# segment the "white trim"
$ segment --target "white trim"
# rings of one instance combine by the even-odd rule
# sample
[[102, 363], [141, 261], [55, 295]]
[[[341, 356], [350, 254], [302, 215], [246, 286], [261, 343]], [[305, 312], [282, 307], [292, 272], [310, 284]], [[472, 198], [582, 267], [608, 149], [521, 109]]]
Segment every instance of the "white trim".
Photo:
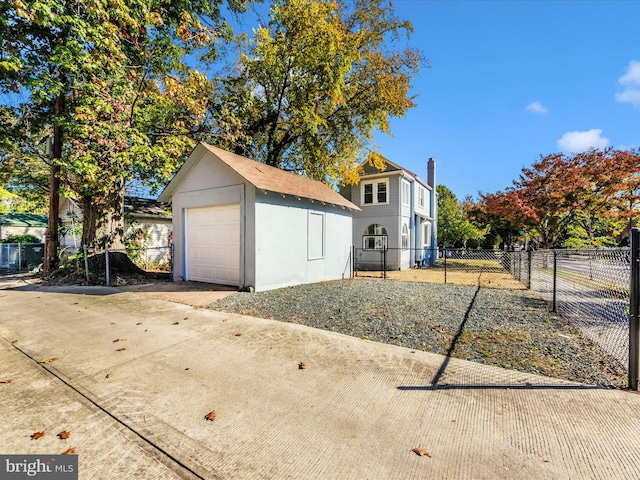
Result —
[[[307, 210], [307, 260], [309, 261], [325, 259], [326, 255], [326, 213], [321, 211], [311, 210]], [[312, 236], [314, 232], [311, 231], [312, 223], [312, 216], [317, 216], [321, 217], [321, 239], [320, 237], [321, 245], [321, 251], [318, 255], [311, 251], [311, 243], [313, 240]]]
[[[390, 190], [390, 185], [389, 178], [385, 177], [372, 181], [365, 181], [361, 182], [360, 186], [361, 200], [361, 206], [366, 206], [385, 205], [389, 204]], [[378, 202], [378, 185], [385, 184], [386, 186], [386, 202]], [[372, 203], [365, 203], [365, 185], [371, 185], [376, 187], [374, 189], [372, 186]]]

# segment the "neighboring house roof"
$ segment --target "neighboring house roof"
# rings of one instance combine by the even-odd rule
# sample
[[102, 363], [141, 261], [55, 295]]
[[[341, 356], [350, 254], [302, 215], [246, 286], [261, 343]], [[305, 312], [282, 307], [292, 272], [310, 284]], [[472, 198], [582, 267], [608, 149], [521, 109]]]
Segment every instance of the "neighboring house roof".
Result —
[[[217, 158], [258, 189], [315, 200], [356, 210], [360, 209], [331, 188], [321, 182], [297, 175], [232, 153], [202, 142], [194, 151], [203, 148], [207, 150]], [[158, 200], [169, 201], [173, 193], [184, 179], [191, 168], [199, 160], [200, 156], [192, 154], [160, 195]]]
[[129, 214], [133, 215], [149, 217], [158, 217], [170, 219], [171, 217], [171, 208], [169, 204], [153, 199], [143, 198], [139, 197], [125, 196], [124, 202], [125, 204], [125, 209]]
[[38, 227], [47, 228], [47, 216], [38, 214], [14, 213], [0, 213], [0, 225], [4, 226], [19, 227]]
[[[157, 200], [139, 197], [124, 196], [124, 207], [127, 213], [135, 217], [145, 217], [154, 218], [171, 219], [171, 205], [161, 202]], [[68, 220], [67, 210], [74, 211], [76, 216], [81, 216], [81, 208], [77, 200], [70, 198], [61, 198], [61, 214], [63, 221]], [[70, 206], [68, 202], [72, 202]]]

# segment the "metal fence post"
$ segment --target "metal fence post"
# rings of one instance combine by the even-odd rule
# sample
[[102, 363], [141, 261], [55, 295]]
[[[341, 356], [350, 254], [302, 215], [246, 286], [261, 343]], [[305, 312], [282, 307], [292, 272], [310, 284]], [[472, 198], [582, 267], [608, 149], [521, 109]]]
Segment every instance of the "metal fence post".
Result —
[[446, 285], [447, 281], [447, 249], [445, 248], [443, 249], [444, 265], [444, 282]]
[[106, 286], [109, 287], [110, 285], [110, 279], [109, 272], [110, 268], [109, 263], [109, 252], [108, 245], [109, 244], [105, 243], [105, 264], [106, 282]]
[[83, 253], [85, 270], [87, 283], [88, 285], [90, 281], [89, 269], [88, 260], [88, 249], [86, 245], [83, 245]]
[[553, 297], [552, 298], [552, 310], [555, 314], [556, 310], [556, 306], [557, 278], [557, 254], [556, 250], [553, 250], [553, 282], [552, 293]]
[[532, 251], [530, 248], [527, 252], [527, 260], [528, 264], [527, 269], [528, 269], [527, 274], [527, 288], [531, 290], [532, 268]]
[[382, 251], [383, 267], [383, 279], [386, 279], [386, 275], [387, 265], [386, 266], [387, 260], [387, 250], [386, 246], [385, 246]]
[[633, 228], [630, 233], [631, 239], [631, 270], [630, 283], [629, 348], [629, 374], [628, 383], [631, 390], [638, 391], [638, 379], [640, 375], [640, 269], [640, 228]]

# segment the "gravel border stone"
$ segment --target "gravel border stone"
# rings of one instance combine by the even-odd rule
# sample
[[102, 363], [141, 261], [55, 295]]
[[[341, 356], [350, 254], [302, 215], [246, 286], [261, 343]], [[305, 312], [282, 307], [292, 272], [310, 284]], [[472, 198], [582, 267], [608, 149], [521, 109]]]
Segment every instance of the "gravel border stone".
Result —
[[365, 339], [441, 354], [496, 366], [589, 384], [615, 388], [626, 388], [627, 375], [624, 367], [601, 351], [563, 318], [550, 312], [545, 302], [536, 294], [527, 290], [496, 289], [474, 286], [356, 279], [309, 284], [256, 293], [241, 292], [213, 303], [211, 309], [306, 325]]

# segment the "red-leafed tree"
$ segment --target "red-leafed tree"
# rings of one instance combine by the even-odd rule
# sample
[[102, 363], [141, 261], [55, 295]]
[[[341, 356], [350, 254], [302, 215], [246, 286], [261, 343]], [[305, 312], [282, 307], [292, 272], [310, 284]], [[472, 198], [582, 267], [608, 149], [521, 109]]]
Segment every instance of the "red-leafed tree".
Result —
[[524, 168], [519, 180], [514, 182], [514, 186], [503, 192], [481, 195], [479, 209], [489, 223], [502, 224], [507, 229], [523, 231], [544, 248], [564, 246], [603, 246], [615, 244], [615, 239], [621, 237], [639, 215], [640, 173], [640, 156], [638, 152], [608, 149], [590, 151], [573, 155], [555, 154], [543, 157], [530, 168]]

